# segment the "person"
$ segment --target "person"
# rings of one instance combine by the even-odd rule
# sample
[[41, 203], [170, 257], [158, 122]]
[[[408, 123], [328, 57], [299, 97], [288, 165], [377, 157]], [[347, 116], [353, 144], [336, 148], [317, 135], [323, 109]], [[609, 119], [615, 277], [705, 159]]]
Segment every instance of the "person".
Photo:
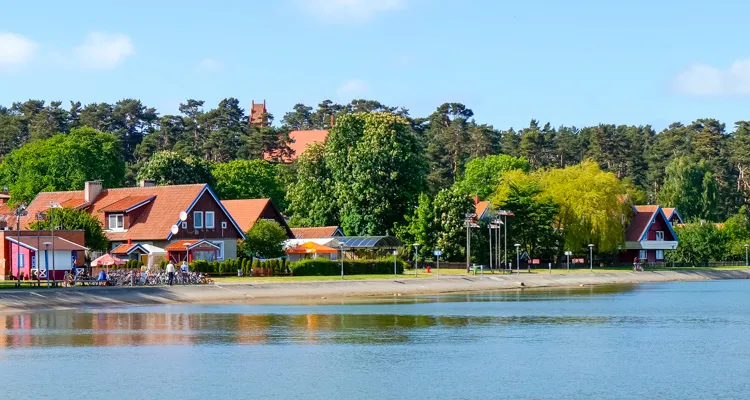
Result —
[[170, 260], [169, 262], [166, 266], [166, 271], [168, 275], [168, 283], [171, 287], [173, 284], [175, 271], [175, 267]]
[[100, 270], [97, 279], [98, 282], [103, 282], [103, 283], [106, 287], [107, 276], [106, 272], [104, 270]]
[[189, 275], [189, 267], [186, 261], [183, 260], [180, 268], [183, 279], [183, 284], [185, 284], [189, 283], [188, 279]]
[[639, 270], [639, 266], [640, 262], [639, 256], [636, 255], [634, 259], [633, 265], [633, 269], [634, 271], [638, 271]]

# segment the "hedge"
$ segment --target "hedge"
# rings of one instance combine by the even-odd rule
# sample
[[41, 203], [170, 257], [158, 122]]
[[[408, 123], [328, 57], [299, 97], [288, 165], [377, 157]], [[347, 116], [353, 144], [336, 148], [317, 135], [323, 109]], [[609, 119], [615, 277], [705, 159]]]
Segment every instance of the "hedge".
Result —
[[284, 260], [269, 260], [261, 261], [257, 258], [251, 262], [249, 259], [232, 259], [221, 262], [214, 261], [210, 263], [204, 260], [197, 260], [190, 264], [191, 271], [208, 273], [220, 275], [237, 275], [237, 270], [241, 270], [244, 276], [252, 276], [252, 269], [266, 269], [274, 275], [289, 275], [289, 263]]
[[[332, 276], [341, 274], [341, 266], [340, 261], [333, 261], [326, 259], [306, 259], [291, 264], [291, 273], [295, 276]], [[344, 275], [377, 274], [393, 274], [394, 270], [394, 264], [391, 259], [385, 260], [356, 260], [344, 261]], [[403, 274], [404, 269], [407, 264], [403, 261], [398, 261], [396, 267], [396, 274]]]

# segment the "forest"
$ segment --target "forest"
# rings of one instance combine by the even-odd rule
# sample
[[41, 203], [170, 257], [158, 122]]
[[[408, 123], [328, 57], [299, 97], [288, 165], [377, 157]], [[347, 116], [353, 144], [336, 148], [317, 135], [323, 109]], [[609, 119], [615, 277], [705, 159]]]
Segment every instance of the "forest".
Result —
[[[103, 179], [108, 187], [133, 186], [140, 179], [155, 179], [159, 184], [210, 183], [223, 198], [270, 197], [298, 226], [340, 224], [348, 234], [372, 234], [397, 233], [408, 240], [418, 236], [418, 213], [438, 213], [432, 219], [447, 218], [446, 204], [465, 209], [474, 196], [503, 204], [524, 190], [554, 198], [553, 181], [539, 174], [551, 175], [577, 166], [596, 177], [599, 171], [611, 175], [634, 202], [677, 207], [684, 220], [722, 222], [741, 211], [750, 197], [750, 121], [726, 123], [712, 119], [676, 122], [659, 131], [647, 125], [558, 126], [532, 119], [527, 127], [495, 127], [484, 123], [468, 106], [458, 103], [444, 103], [428, 116], [412, 116], [407, 109], [362, 99], [339, 105], [327, 99], [314, 106], [297, 104], [277, 121], [272, 114], [264, 114], [262, 126], [249, 124], [248, 113], [236, 98], [226, 98], [212, 108], [203, 101], [190, 99], [179, 105], [178, 115], [165, 115], [135, 99], [124, 99], [112, 104], [69, 102], [30, 100], [0, 107], [0, 183], [10, 192], [12, 202], [30, 202], [39, 191], [80, 189], [86, 179]], [[325, 145], [314, 146], [291, 165], [275, 162], [290, 151], [288, 133], [293, 130], [330, 129], [334, 126]], [[522, 183], [503, 189], [500, 174], [521, 169], [527, 178], [513, 177]], [[277, 160], [264, 161], [264, 154], [273, 154]], [[554, 212], [541, 207], [534, 212]], [[569, 186], [558, 190], [575, 190]]]

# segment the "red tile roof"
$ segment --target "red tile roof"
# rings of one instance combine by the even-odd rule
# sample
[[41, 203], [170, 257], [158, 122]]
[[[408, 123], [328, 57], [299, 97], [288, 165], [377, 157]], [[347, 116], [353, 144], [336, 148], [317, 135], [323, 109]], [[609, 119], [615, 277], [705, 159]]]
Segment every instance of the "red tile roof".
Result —
[[635, 212], [629, 225], [626, 230], [626, 241], [640, 241], [645, 230], [653, 218], [655, 213], [659, 210], [659, 205], [642, 205], [640, 206], [634, 206]]
[[254, 226], [255, 222], [261, 218], [265, 212], [267, 218], [272, 217], [277, 222], [286, 230], [289, 237], [294, 237], [292, 232], [286, 223], [283, 217], [273, 204], [270, 198], [264, 199], [249, 199], [225, 200], [221, 202], [238, 225], [243, 232], [247, 232]]
[[[310, 147], [313, 143], [324, 143], [328, 135], [329, 131], [327, 130], [296, 130], [289, 133], [290, 140], [288, 144], [289, 148], [293, 151], [291, 157], [282, 157], [281, 162], [289, 163], [295, 160]], [[265, 159], [271, 161], [278, 157], [273, 154], [267, 154], [263, 155]]]
[[137, 246], [137, 244], [133, 243], [131, 244], [122, 244], [113, 249], [110, 253], [113, 254], [128, 254], [128, 253], [132, 248]]
[[186, 251], [187, 248], [192, 248], [197, 246], [201, 246], [205, 245], [209, 247], [213, 247], [218, 248], [216, 245], [204, 239], [191, 239], [187, 240], [179, 240], [169, 244], [163, 249], [170, 252]]
[[101, 208], [96, 211], [101, 212], [122, 212], [127, 210], [135, 206], [148, 201], [153, 200], [155, 196], [150, 196], [146, 195], [140, 196], [136, 195], [132, 195], [117, 200], [112, 203]]
[[[130, 228], [125, 232], [105, 232], [110, 241], [141, 240], [165, 240], [170, 233], [171, 226], [177, 222], [181, 211], [186, 211], [197, 197], [208, 187], [204, 184], [193, 184], [189, 185], [181, 185], [104, 189], [87, 209], [89, 213], [97, 217], [106, 227], [105, 214], [97, 211], [103, 208], [117, 203], [129, 197], [150, 197], [155, 196], [153, 200], [143, 207], [142, 211], [137, 219], [131, 222]], [[63, 192], [41, 192], [29, 205], [27, 210], [28, 215], [22, 219], [22, 225], [26, 226], [40, 214], [47, 210], [51, 201], [61, 203], [73, 200], [83, 200], [85, 192], [81, 191]], [[126, 203], [132, 202], [128, 199]]]
[[338, 250], [334, 248], [312, 242], [307, 242], [300, 245], [292, 247], [284, 251], [289, 254], [334, 254], [338, 253]]
[[[48, 247], [50, 251], [54, 248], [57, 251], [83, 251], [88, 249], [80, 244], [75, 243], [57, 236], [51, 237], [53, 236], [21, 236], [20, 241], [23, 246], [31, 248], [35, 250], [43, 250], [47, 247], [43, 243], [50, 243]], [[16, 243], [18, 242], [18, 237], [6, 237], [6, 240]]]
[[478, 219], [483, 217], [485, 212], [487, 211], [490, 204], [490, 202], [488, 201], [480, 201], [475, 204], [475, 212], [476, 214]]
[[327, 238], [334, 237], [334, 236], [339, 228], [338, 226], [326, 226], [324, 227], [295, 228], [291, 229], [293, 233], [295, 238], [300, 239]]
[[82, 198], [74, 198], [59, 202], [60, 206], [66, 208], [77, 208], [85, 204], [85, 200]]

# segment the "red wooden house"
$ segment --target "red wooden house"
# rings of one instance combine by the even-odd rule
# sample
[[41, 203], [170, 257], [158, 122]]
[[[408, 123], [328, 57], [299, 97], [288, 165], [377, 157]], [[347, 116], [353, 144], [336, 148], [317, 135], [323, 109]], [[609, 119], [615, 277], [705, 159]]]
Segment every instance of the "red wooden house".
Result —
[[669, 217], [659, 205], [632, 206], [634, 214], [626, 230], [624, 250], [620, 254], [620, 261], [631, 263], [637, 257], [644, 262], [660, 262], [664, 260], [666, 251], [675, 249], [678, 244], [678, 239], [670, 221], [670, 217], [676, 220], [681, 220], [675, 209], [670, 209]]

